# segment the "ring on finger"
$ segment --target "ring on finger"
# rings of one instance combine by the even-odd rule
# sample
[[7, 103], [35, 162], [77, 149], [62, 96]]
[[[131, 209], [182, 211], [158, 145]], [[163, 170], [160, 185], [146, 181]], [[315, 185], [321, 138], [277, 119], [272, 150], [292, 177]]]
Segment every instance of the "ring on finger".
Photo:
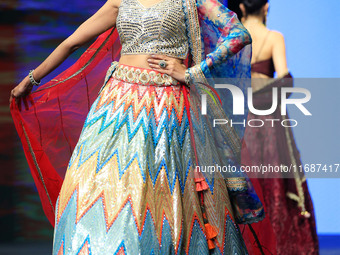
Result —
[[158, 64], [162, 69], [165, 69], [167, 65], [167, 62], [164, 60], [160, 60]]

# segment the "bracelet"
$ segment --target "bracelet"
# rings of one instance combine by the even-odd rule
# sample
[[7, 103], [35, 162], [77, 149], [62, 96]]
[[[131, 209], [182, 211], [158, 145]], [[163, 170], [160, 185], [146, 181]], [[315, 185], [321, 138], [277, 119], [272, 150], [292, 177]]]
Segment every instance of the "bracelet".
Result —
[[29, 78], [31, 83], [32, 84], [36, 86], [39, 86], [41, 82], [42, 81], [37, 82], [34, 78], [33, 75], [33, 71], [35, 70], [30, 70], [29, 74]]
[[188, 70], [189, 70], [188, 68], [185, 72], [185, 81], [186, 85], [190, 86], [191, 80], [190, 74]]

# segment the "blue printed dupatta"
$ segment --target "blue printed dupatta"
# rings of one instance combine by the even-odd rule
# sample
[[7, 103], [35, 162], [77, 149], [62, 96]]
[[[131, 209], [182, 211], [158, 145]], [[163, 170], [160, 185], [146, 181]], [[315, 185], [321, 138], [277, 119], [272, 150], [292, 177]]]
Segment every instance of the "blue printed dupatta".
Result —
[[[246, 174], [242, 172], [240, 167], [243, 162], [241, 158], [242, 142], [247, 116], [247, 110], [241, 115], [233, 115], [233, 101], [232, 94], [227, 89], [216, 89], [214, 84], [232, 84], [238, 88], [246, 95], [247, 88], [251, 86], [250, 81], [251, 39], [250, 35], [237, 18], [236, 14], [228, 9], [216, 0], [183, 0], [191, 52], [194, 65], [188, 69], [191, 79], [190, 92], [191, 128], [193, 153], [192, 157], [195, 161], [196, 167], [196, 179], [203, 180], [209, 185], [212, 192], [214, 184], [217, 178], [224, 178], [230, 194], [236, 222], [243, 224], [248, 224], [262, 220], [264, 216], [263, 206], [255, 192]], [[206, 99], [206, 115], [201, 114], [202, 104], [201, 99], [203, 95]], [[221, 170], [223, 167], [230, 170], [217, 174], [206, 169]], [[224, 125], [214, 125], [214, 120], [223, 120]], [[204, 129], [208, 130], [209, 135], [204, 135]], [[231, 125], [232, 121], [239, 125]]]

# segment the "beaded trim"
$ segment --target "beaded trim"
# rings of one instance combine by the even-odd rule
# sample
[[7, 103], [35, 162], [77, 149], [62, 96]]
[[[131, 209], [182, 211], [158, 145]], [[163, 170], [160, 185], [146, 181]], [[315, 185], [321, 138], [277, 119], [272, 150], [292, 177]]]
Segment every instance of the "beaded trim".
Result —
[[185, 82], [189, 87], [191, 82], [191, 77], [189, 71], [189, 70], [188, 68], [185, 72]]
[[146, 85], [164, 86], [179, 85], [180, 83], [169, 75], [160, 73], [161, 72], [154, 71], [150, 69], [138, 68], [130, 66], [122, 65], [120, 64], [116, 69], [113, 74], [113, 75], [116, 79], [131, 83], [136, 83]]
[[226, 184], [229, 191], [237, 191], [246, 190], [248, 189], [248, 185], [246, 179], [243, 177], [231, 177], [233, 178], [229, 178], [225, 179]]
[[201, 32], [200, 23], [198, 17], [198, 13], [197, 8], [200, 7], [200, 3], [199, 5], [196, 0], [182, 0], [183, 2], [184, 11], [185, 15], [185, 21], [188, 33], [188, 35], [189, 43], [194, 64], [199, 64], [202, 60], [202, 52], [203, 46], [201, 40]]

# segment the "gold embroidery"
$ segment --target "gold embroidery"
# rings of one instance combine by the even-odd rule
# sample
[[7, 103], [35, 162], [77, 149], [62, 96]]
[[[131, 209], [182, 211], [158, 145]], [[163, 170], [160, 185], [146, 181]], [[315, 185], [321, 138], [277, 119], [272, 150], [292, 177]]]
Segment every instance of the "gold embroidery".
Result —
[[113, 73], [112, 76], [119, 80], [125, 81], [131, 83], [139, 83], [145, 85], [168, 86], [177, 85], [181, 84], [179, 82], [170, 76], [166, 74], [156, 73], [155, 71], [149, 70], [145, 70], [145, 68], [142, 72], [141, 69], [135, 67], [122, 65], [119, 65]]
[[[220, 129], [224, 131], [222, 132], [227, 135], [227, 138], [229, 143], [228, 144], [234, 153], [234, 154], [236, 158], [240, 163], [241, 159], [241, 152], [242, 144], [240, 139], [234, 128], [229, 125], [221, 125]], [[210, 91], [211, 96], [212, 95], [216, 94], [209, 88], [209, 84], [200, 66], [201, 65], [195, 65], [195, 66], [189, 69], [190, 74], [194, 84], [196, 84], [197, 88], [208, 91]], [[230, 123], [228, 118], [223, 109], [220, 103], [219, 102], [211, 106], [210, 109], [211, 110], [215, 112], [214, 116], [215, 116], [223, 114], [224, 115], [219, 118], [228, 120], [228, 123]], [[218, 100], [216, 96], [214, 96], [214, 100]], [[212, 102], [210, 99], [207, 103]]]
[[202, 60], [202, 51], [201, 38], [201, 34], [198, 17], [197, 9], [196, 0], [186, 0], [187, 12], [188, 18], [187, 16], [187, 21], [189, 24], [189, 34], [190, 34], [189, 38], [191, 41], [191, 53], [193, 57], [193, 60], [194, 64], [199, 64]]
[[225, 180], [228, 190], [232, 190], [230, 191], [237, 190], [243, 190], [247, 189], [247, 183], [244, 177], [236, 177], [234, 178], [228, 178]]
[[[287, 196], [291, 199], [297, 202], [298, 206], [301, 210], [301, 215], [305, 216], [306, 218], [310, 218], [310, 213], [306, 210], [305, 205], [305, 198], [303, 189], [302, 184], [305, 180], [305, 178], [301, 178], [298, 172], [294, 171], [294, 178], [296, 186], [297, 191], [297, 195], [291, 192], [287, 192]], [[297, 165], [293, 152], [292, 144], [288, 128], [286, 126], [285, 130], [285, 134], [287, 141], [289, 151], [289, 155], [291, 160], [291, 164], [295, 165], [296, 166]], [[286, 117], [282, 116], [284, 120], [285, 118]]]
[[39, 177], [44, 187], [44, 189], [48, 198], [50, 204], [52, 209], [53, 213], [55, 213], [54, 205], [53, 204], [47, 189], [43, 176], [41, 170], [39, 166], [36, 158], [32, 147], [30, 142], [25, 128], [22, 122], [21, 124], [29, 149], [30, 152], [36, 168], [39, 175]]

